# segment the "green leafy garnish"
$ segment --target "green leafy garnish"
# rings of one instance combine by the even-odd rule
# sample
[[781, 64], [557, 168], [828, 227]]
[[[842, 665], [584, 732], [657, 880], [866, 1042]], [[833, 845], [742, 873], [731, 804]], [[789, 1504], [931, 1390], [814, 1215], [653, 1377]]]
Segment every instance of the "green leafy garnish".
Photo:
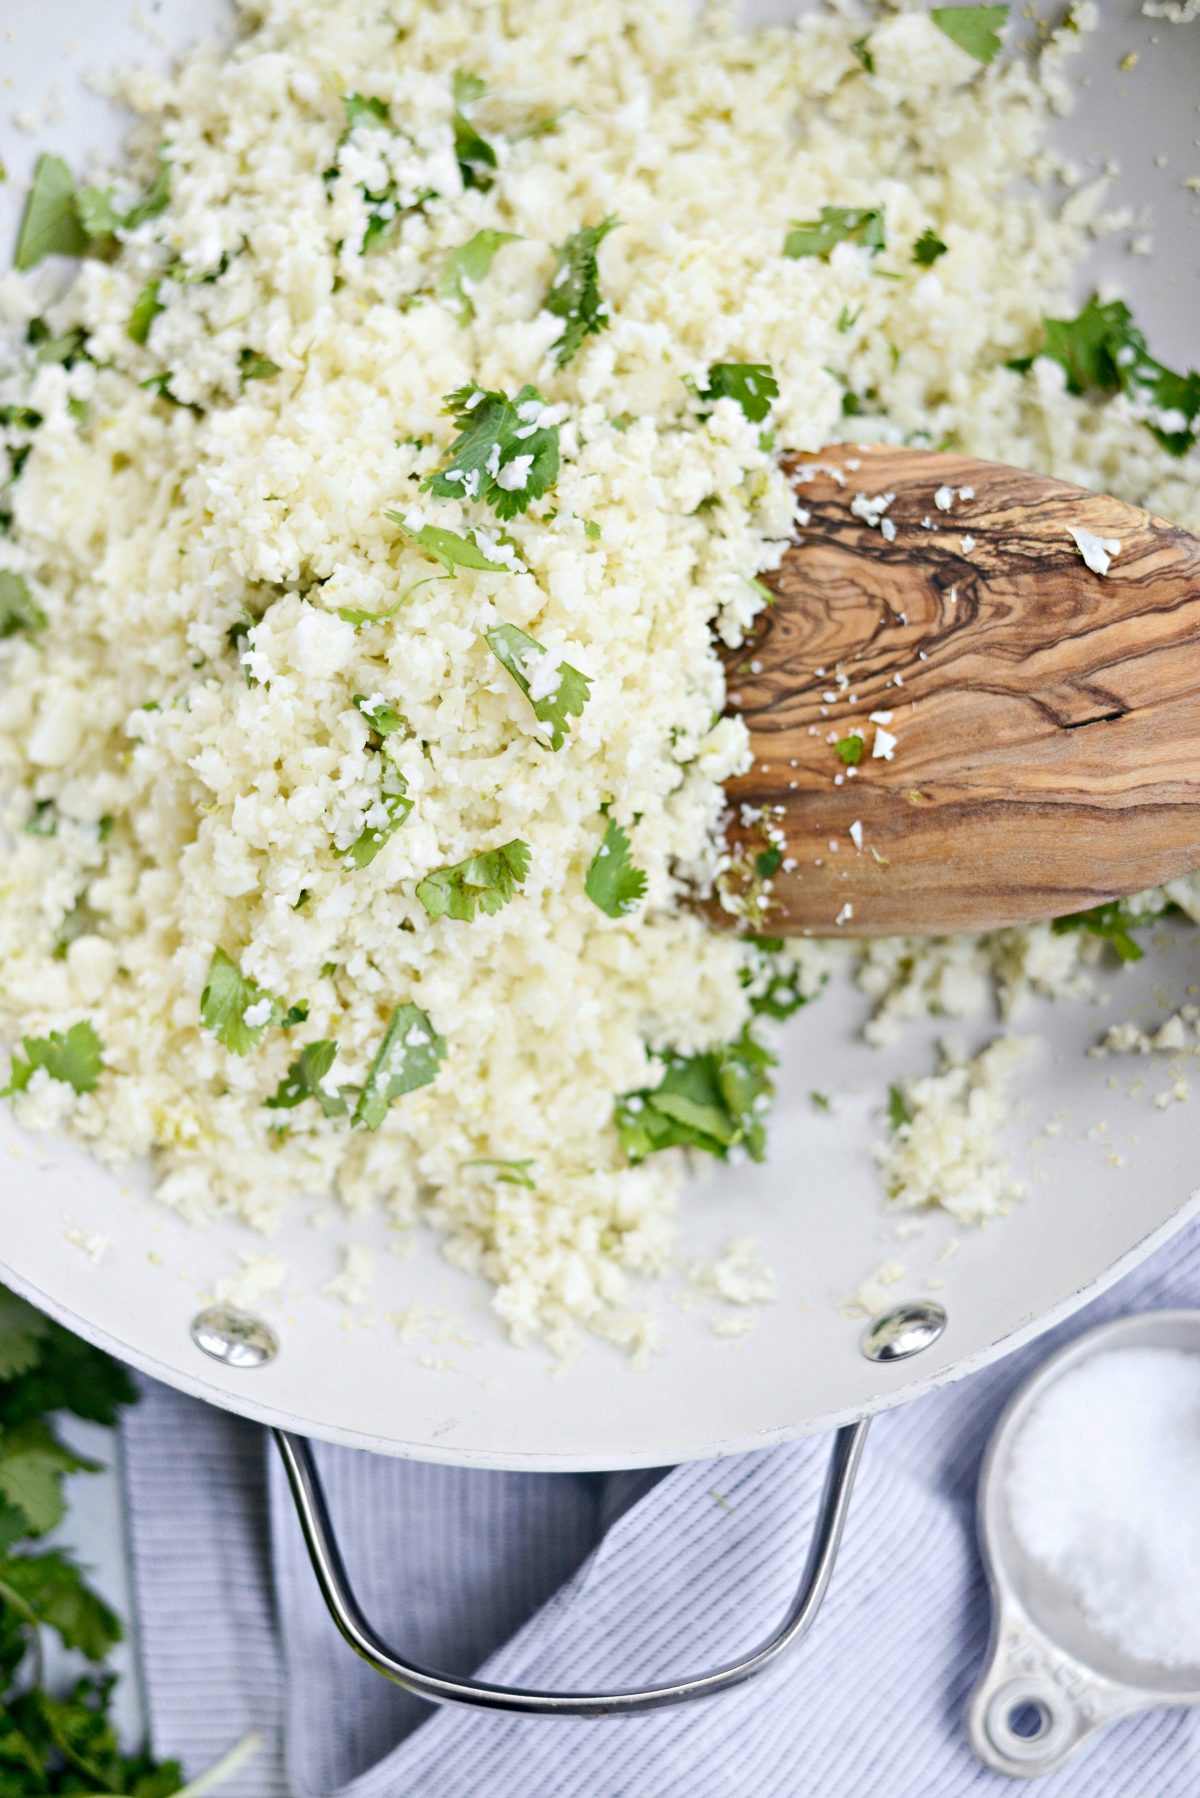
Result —
[[104, 1065], [102, 1045], [91, 1022], [84, 1020], [73, 1024], [65, 1033], [53, 1031], [45, 1038], [23, 1037], [24, 1059], [13, 1055], [8, 1085], [0, 1091], [1, 1098], [26, 1090], [35, 1071], [43, 1068], [49, 1077], [69, 1085], [78, 1095], [92, 1091], [98, 1084]]
[[936, 234], [932, 229], [927, 227], [916, 240], [913, 249], [913, 260], [918, 266], [929, 267], [941, 256], [946, 253], [948, 247]]
[[748, 420], [757, 424], [765, 419], [779, 393], [778, 383], [769, 364], [714, 363], [708, 370], [707, 387], [698, 395], [703, 401], [713, 402], [722, 397], [728, 397], [737, 402]]
[[750, 989], [750, 1005], [753, 1012], [783, 1021], [807, 1004], [814, 995], [803, 991], [803, 976], [800, 967], [784, 954], [785, 944], [782, 938], [752, 936], [745, 939], [747, 959], [740, 973], [741, 986]]
[[374, 96], [364, 96], [356, 92], [342, 95], [344, 126], [341, 142], [358, 126], [391, 129], [390, 111], [386, 102]]
[[606, 330], [610, 323], [609, 308], [599, 292], [597, 255], [601, 242], [621, 221], [610, 215], [594, 226], [584, 226], [569, 236], [559, 248], [556, 269], [543, 303], [544, 309], [564, 321], [560, 335], [551, 346], [558, 367], [566, 366], [578, 352], [586, 336]]
[[293, 1109], [309, 1098], [316, 1099], [326, 1117], [344, 1116], [348, 1109], [346, 1099], [340, 1092], [328, 1090], [325, 1083], [337, 1055], [338, 1047], [336, 1041], [320, 1040], [306, 1045], [292, 1063], [273, 1096], [264, 1102], [267, 1109]]
[[35, 604], [25, 577], [12, 571], [0, 569], [0, 641], [21, 631], [30, 637], [47, 626], [48, 621], [44, 612]]
[[913, 1117], [901, 1089], [893, 1083], [888, 1090], [888, 1122], [890, 1130], [895, 1131], [912, 1123]]
[[625, 1095], [616, 1102], [615, 1120], [621, 1144], [633, 1164], [654, 1152], [674, 1146], [695, 1147], [725, 1160], [732, 1146], [742, 1144], [753, 1160], [764, 1159], [766, 1138], [763, 1116], [775, 1089], [768, 1070], [776, 1064], [776, 1058], [756, 1041], [747, 1027], [734, 1042], [687, 1058], [667, 1051], [662, 1057], [666, 1069], [659, 1086]]
[[1054, 934], [1065, 934], [1075, 931], [1082, 931], [1098, 936], [1110, 944], [1122, 962], [1130, 964], [1141, 959], [1145, 952], [1131, 934], [1132, 929], [1145, 927], [1157, 921], [1159, 914], [1132, 912], [1120, 901], [1110, 901], [1078, 913], [1062, 916], [1051, 921]]
[[461, 1164], [463, 1168], [476, 1167], [488, 1167], [500, 1170], [495, 1177], [501, 1183], [518, 1186], [534, 1192], [537, 1188], [537, 1183], [529, 1174], [528, 1170], [535, 1165], [535, 1159], [506, 1160], [493, 1157], [477, 1157], [465, 1161]]
[[511, 572], [510, 566], [489, 559], [473, 540], [439, 526], [425, 524], [416, 530], [409, 524], [404, 514], [394, 510], [387, 510], [384, 515], [392, 522], [412, 541], [439, 563], [451, 575], [458, 566], [483, 571], [504, 573]]
[[371, 864], [392, 835], [404, 824], [413, 809], [414, 801], [407, 796], [407, 781], [393, 762], [384, 761], [380, 797], [373, 805], [366, 827], [347, 852], [349, 862], [356, 868], [361, 869]]
[[35, 836], [51, 838], [57, 834], [58, 810], [53, 799], [43, 799], [35, 802], [34, 808], [24, 827], [26, 833]]
[[581, 714], [590, 692], [590, 679], [565, 661], [558, 664], [555, 683], [549, 691], [538, 690], [535, 698], [534, 684], [538, 679], [538, 664], [548, 653], [541, 644], [513, 625], [505, 624], [488, 629], [484, 634], [490, 649], [529, 700], [536, 718], [549, 729], [549, 746], [555, 751], [561, 749], [570, 728], [570, 718]]
[[1129, 308], [1120, 299], [1102, 305], [1094, 295], [1075, 319], [1044, 319], [1044, 342], [1034, 356], [1010, 362], [1009, 366], [1024, 373], [1039, 356], [1055, 361], [1065, 370], [1067, 390], [1080, 395], [1089, 391], [1122, 392], [1140, 404], [1154, 407], [1159, 415], [1142, 421], [1168, 453], [1180, 457], [1196, 443], [1196, 422], [1200, 412], [1200, 370], [1180, 375], [1150, 356], [1144, 335], [1135, 325]]
[[491, 187], [498, 161], [495, 149], [479, 132], [468, 116], [468, 109], [486, 92], [486, 85], [480, 77], [462, 70], [455, 72], [453, 80], [454, 111], [452, 121], [456, 157], [465, 187], [485, 191]]
[[763, 879], [770, 879], [778, 870], [784, 861], [784, 852], [776, 846], [772, 846], [756, 854], [754, 861], [755, 870], [758, 876]]
[[629, 840], [622, 826], [613, 819], [609, 819], [603, 840], [589, 865], [585, 879], [585, 893], [609, 917], [617, 918], [635, 911], [646, 891], [647, 877], [645, 871], [633, 865]]
[[1007, 22], [1009, 7], [1005, 4], [933, 8], [929, 15], [934, 24], [957, 45], [982, 64], [990, 64], [1001, 47], [1000, 33]]
[[407, 732], [409, 728], [407, 719], [400, 713], [381, 699], [372, 699], [357, 693], [353, 698], [353, 704], [382, 739], [398, 732]]
[[850, 49], [853, 55], [857, 58], [865, 72], [869, 74], [875, 74], [875, 64], [873, 54], [869, 47], [869, 36], [864, 36], [850, 44]]
[[547, 403], [535, 387], [524, 385], [514, 398], [469, 384], [447, 395], [444, 409], [453, 417], [460, 433], [451, 445], [446, 464], [422, 483], [438, 497], [486, 501], [505, 521], [526, 510], [531, 503], [543, 496], [556, 479], [559, 471], [559, 437], [557, 424], [545, 422]]
[[66, 162], [56, 155], [44, 153], [38, 157], [21, 221], [13, 259], [16, 270], [28, 270], [50, 254], [80, 256], [87, 250], [90, 241], [77, 213], [75, 181]]
[[[76, 328], [56, 336], [42, 318], [35, 318], [30, 321], [26, 334], [27, 341], [35, 350], [37, 364], [70, 367], [81, 357], [87, 358], [84, 346], [87, 336], [85, 329]], [[40, 423], [39, 416], [33, 413], [31, 423]]]
[[466, 323], [476, 315], [471, 292], [488, 274], [496, 252], [506, 243], [520, 240], [520, 234], [493, 229], [481, 229], [448, 257], [438, 278], [437, 297], [456, 307], [460, 323]]
[[426, 1013], [414, 1004], [406, 1003], [395, 1009], [357, 1100], [352, 1121], [357, 1126], [373, 1131], [380, 1126], [390, 1105], [396, 1098], [432, 1082], [447, 1051], [445, 1040], [435, 1031]]
[[784, 255], [796, 259], [812, 257], [828, 260], [833, 248], [841, 242], [855, 243], [875, 254], [885, 247], [883, 212], [878, 209], [850, 208], [835, 206], [822, 206], [818, 220], [796, 223], [785, 238]]
[[127, 325], [127, 334], [136, 344], [145, 345], [153, 322], [165, 309], [160, 297], [161, 281], [155, 280], [142, 289], [135, 303]]
[[260, 1042], [268, 1029], [276, 1027], [288, 1028], [308, 1015], [304, 1004], [287, 1008], [281, 1000], [267, 992], [252, 979], [243, 975], [238, 966], [219, 946], [214, 950], [200, 1004], [201, 1022], [223, 1046], [242, 1056]]
[[836, 741], [835, 748], [843, 764], [847, 766], [856, 766], [861, 763], [864, 751], [864, 740], [862, 736], [857, 734], [851, 734]]
[[269, 379], [281, 372], [280, 366], [248, 347], [240, 351], [239, 362], [240, 379], [242, 386], [251, 380]]
[[526, 878], [531, 860], [530, 846], [519, 838], [491, 850], [478, 853], [457, 864], [432, 871], [418, 883], [415, 894], [431, 919], [447, 916], [456, 921], [473, 922], [478, 908], [490, 917], [511, 900]]

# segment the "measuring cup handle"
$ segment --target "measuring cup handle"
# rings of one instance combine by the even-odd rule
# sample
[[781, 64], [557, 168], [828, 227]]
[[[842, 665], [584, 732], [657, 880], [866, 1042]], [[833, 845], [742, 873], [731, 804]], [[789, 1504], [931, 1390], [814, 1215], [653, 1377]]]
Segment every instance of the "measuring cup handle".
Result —
[[989, 1768], [1012, 1777], [1032, 1778], [1056, 1770], [1089, 1736], [1121, 1717], [1147, 1707], [1147, 1700], [1109, 1681], [1046, 1640], [1017, 1605], [993, 1589], [993, 1626], [985, 1667], [968, 1703], [967, 1726], [973, 1750]]
[[834, 1566], [868, 1427], [867, 1419], [836, 1431], [805, 1569], [791, 1607], [773, 1635], [740, 1658], [705, 1672], [640, 1688], [593, 1692], [567, 1692], [505, 1686], [438, 1672], [407, 1660], [380, 1637], [361, 1610], [346, 1573], [309, 1443], [303, 1438], [277, 1428], [273, 1433], [284, 1464], [312, 1567], [328, 1610], [347, 1643], [379, 1673], [431, 1702], [456, 1704], [511, 1714], [605, 1716], [643, 1712], [715, 1694], [755, 1676], [807, 1633], [823, 1601]]

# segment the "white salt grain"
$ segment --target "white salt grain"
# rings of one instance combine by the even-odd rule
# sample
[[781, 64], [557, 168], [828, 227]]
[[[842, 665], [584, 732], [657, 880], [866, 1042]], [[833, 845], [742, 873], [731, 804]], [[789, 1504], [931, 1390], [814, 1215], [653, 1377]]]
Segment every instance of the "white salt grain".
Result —
[[1169, 1668], [1200, 1664], [1200, 1354], [1139, 1346], [1101, 1354], [1061, 1377], [1038, 1403], [1017, 1439], [1005, 1492], [1015, 1536], [1028, 1554], [1068, 1587], [1094, 1631], [1135, 1659]]

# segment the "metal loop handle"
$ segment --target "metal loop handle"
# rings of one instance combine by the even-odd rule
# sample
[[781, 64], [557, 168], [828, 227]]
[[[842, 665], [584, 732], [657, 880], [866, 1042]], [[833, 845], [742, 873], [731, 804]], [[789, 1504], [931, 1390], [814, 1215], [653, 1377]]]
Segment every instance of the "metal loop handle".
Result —
[[823, 1601], [832, 1574], [869, 1425], [865, 1420], [839, 1429], [834, 1440], [806, 1565], [794, 1600], [777, 1631], [749, 1653], [708, 1672], [650, 1686], [601, 1692], [562, 1692], [502, 1685], [441, 1673], [409, 1662], [382, 1640], [365, 1617], [350, 1586], [308, 1440], [286, 1431], [273, 1431], [284, 1465], [310, 1559], [326, 1606], [347, 1643], [376, 1671], [430, 1702], [461, 1705], [501, 1713], [597, 1717], [648, 1711], [720, 1693], [756, 1676], [807, 1633]]

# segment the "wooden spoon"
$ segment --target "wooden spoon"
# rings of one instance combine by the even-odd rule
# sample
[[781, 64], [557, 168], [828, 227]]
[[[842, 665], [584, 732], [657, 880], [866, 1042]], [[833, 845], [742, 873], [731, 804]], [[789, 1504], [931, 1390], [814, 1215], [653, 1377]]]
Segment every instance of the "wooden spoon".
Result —
[[[727, 656], [729, 708], [747, 722], [755, 761], [747, 773], [729, 781], [731, 867], [711, 919], [774, 935], [872, 935], [980, 930], [1078, 911], [1200, 868], [1200, 538], [1120, 501], [1005, 466], [904, 447], [842, 445], [786, 463], [802, 514], [779, 571], [762, 577], [775, 595], [747, 644]], [[1071, 529], [1119, 543], [1106, 576], [1086, 565]]]

